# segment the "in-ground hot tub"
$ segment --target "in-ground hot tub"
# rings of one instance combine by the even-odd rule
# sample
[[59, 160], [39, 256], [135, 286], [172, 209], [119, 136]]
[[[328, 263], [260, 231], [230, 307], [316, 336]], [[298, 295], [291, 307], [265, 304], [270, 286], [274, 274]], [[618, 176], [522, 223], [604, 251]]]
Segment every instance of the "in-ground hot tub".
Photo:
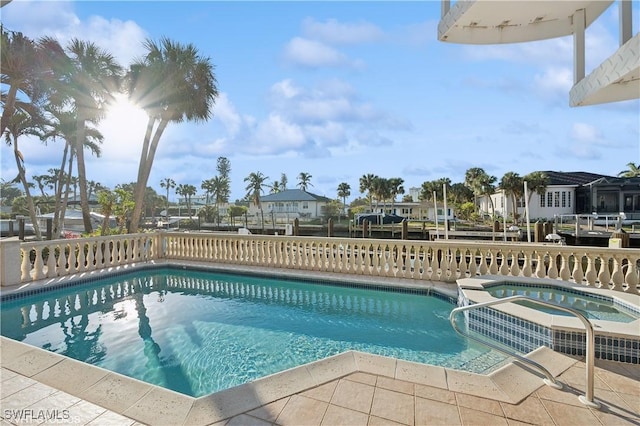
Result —
[[[524, 295], [578, 310], [586, 316], [593, 325], [595, 334], [595, 354], [596, 358], [635, 364], [640, 364], [640, 296], [604, 289], [590, 288], [558, 280], [518, 277], [485, 276], [477, 278], [466, 278], [457, 281], [459, 290], [458, 305], [462, 306], [490, 301], [514, 295]], [[563, 311], [550, 309], [534, 303], [516, 302], [469, 310], [467, 318], [469, 330], [482, 334], [523, 353], [527, 353], [543, 345], [559, 352], [575, 355], [585, 355], [585, 327], [579, 319]]]

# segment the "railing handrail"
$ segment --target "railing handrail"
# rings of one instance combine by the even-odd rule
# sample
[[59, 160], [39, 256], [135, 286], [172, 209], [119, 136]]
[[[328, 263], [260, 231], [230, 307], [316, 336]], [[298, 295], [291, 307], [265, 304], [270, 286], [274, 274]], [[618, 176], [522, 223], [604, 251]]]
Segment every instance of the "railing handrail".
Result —
[[[92, 271], [100, 268], [161, 259], [230, 263], [354, 274], [450, 282], [463, 278], [486, 275], [515, 276], [556, 279], [633, 294], [640, 294], [639, 249], [584, 247], [461, 240], [437, 241], [299, 236], [259, 235], [242, 235], [227, 233], [169, 232], [157, 232], [31, 242], [0, 242], [0, 257], [5, 265], [19, 264], [21, 269], [17, 271], [6, 268], [0, 274], [0, 285], [10, 285]], [[56, 257], [47, 256], [52, 249]]]
[[513, 302], [515, 301], [524, 300], [567, 312], [572, 314], [578, 318], [585, 326], [586, 336], [586, 384], [585, 395], [579, 397], [580, 401], [587, 406], [598, 409], [601, 405], [593, 400], [594, 394], [594, 371], [595, 349], [595, 338], [592, 324], [583, 314], [575, 309], [523, 295], [515, 295], [499, 299], [455, 308], [451, 312], [449, 318], [453, 328], [459, 334], [514, 357], [521, 361], [530, 365], [542, 372], [546, 377], [545, 383], [549, 385], [557, 388], [562, 386], [553, 376], [549, 371], [538, 363], [528, 358], [521, 356], [514, 352], [461, 331], [456, 325], [455, 316], [459, 312]]

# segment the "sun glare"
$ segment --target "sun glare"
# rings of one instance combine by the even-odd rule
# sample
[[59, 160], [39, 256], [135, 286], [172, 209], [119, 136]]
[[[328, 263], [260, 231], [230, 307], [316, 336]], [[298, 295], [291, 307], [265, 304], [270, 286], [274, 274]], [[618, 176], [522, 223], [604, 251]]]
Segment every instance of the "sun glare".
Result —
[[127, 99], [126, 95], [117, 95], [113, 104], [108, 107], [107, 115], [105, 121], [109, 122], [112, 125], [117, 125], [126, 128], [136, 127], [141, 123], [146, 124], [147, 117], [145, 112]]
[[114, 151], [113, 155], [120, 156], [127, 156], [140, 145], [144, 137], [148, 117], [144, 111], [129, 101], [125, 95], [117, 95], [114, 103], [109, 106], [105, 119], [100, 122], [99, 129], [105, 138], [104, 151]]

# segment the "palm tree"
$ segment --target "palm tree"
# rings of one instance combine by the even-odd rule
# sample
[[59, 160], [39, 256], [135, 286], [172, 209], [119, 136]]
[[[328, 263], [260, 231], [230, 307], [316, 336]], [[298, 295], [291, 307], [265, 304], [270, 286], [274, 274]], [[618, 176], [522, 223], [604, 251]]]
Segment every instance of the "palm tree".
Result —
[[264, 233], [264, 215], [261, 202], [260, 196], [264, 189], [265, 183], [268, 179], [268, 177], [263, 175], [261, 172], [252, 172], [252, 173], [243, 180], [248, 183], [245, 189], [247, 190], [246, 198], [253, 200], [254, 205], [258, 207], [261, 213], [261, 225]]
[[287, 175], [284, 173], [281, 174], [280, 183], [280, 187], [282, 191], [283, 191], [287, 190], [288, 180]]
[[161, 180], [160, 184], [161, 188], [165, 188], [166, 190], [166, 216], [169, 217], [169, 194], [170, 190], [176, 187], [176, 183], [173, 179], [169, 178], [166, 178]]
[[101, 190], [108, 190], [108, 188], [104, 186], [104, 185], [98, 182], [92, 181], [94, 180], [90, 180], [88, 181], [87, 182], [87, 193], [89, 198], [93, 195], [91, 194], [96, 194]]
[[213, 179], [208, 179], [201, 182], [201, 190], [202, 188], [205, 192], [205, 206], [208, 206], [210, 199], [210, 195], [214, 190], [214, 188]]
[[[38, 224], [34, 202], [29, 190], [29, 184], [27, 181], [23, 155], [19, 149], [18, 140], [20, 136], [27, 135], [35, 135], [40, 136], [43, 122], [39, 117], [34, 118], [21, 111], [16, 111], [7, 121], [4, 133], [6, 143], [13, 146], [14, 155], [18, 171], [18, 175], [17, 179], [23, 184], [27, 202], [30, 218], [34, 228], [35, 235], [38, 240], [42, 239], [41, 233]], [[41, 190], [44, 196], [43, 186], [39, 180]], [[39, 177], [45, 178], [44, 175]]]
[[343, 202], [343, 210], [346, 216], [347, 213], [346, 206], [346, 198], [350, 196], [351, 194], [351, 188], [349, 184], [345, 182], [343, 182], [339, 184], [337, 188], [337, 192], [338, 196], [342, 198]]
[[474, 205], [477, 211], [478, 207], [477, 197], [480, 195], [482, 188], [482, 181], [487, 175], [484, 169], [478, 167], [474, 167], [469, 169], [465, 173], [465, 179], [464, 183], [467, 187], [473, 191], [474, 197]]
[[308, 173], [304, 172], [300, 172], [298, 176], [299, 181], [298, 185], [302, 191], [306, 192], [309, 186], [313, 186], [310, 182], [312, 175]]
[[117, 196], [115, 192], [103, 190], [98, 193], [98, 203], [100, 206], [100, 213], [104, 216], [100, 234], [103, 236], [107, 235], [110, 228], [109, 224], [111, 215], [113, 214], [114, 209], [117, 202]]
[[479, 177], [478, 181], [479, 191], [479, 195], [487, 197], [491, 206], [492, 218], [495, 218], [495, 207], [492, 196], [496, 191], [495, 183], [497, 182], [497, 177], [491, 175], [491, 176], [485, 173], [484, 175]]
[[229, 179], [231, 170], [230, 161], [225, 157], [219, 157], [217, 160], [216, 170], [218, 171], [219, 176], [225, 179]]
[[388, 179], [379, 177], [376, 176], [373, 181], [371, 191], [376, 200], [376, 209], [378, 208], [378, 204], [381, 200], [383, 203], [383, 213], [386, 209], [386, 202], [391, 196], [391, 189], [390, 184]]
[[[113, 56], [93, 43], [72, 39], [68, 46], [69, 58], [69, 65], [63, 78], [64, 86], [61, 90], [76, 111], [76, 136], [74, 145], [79, 183], [80, 202], [82, 211], [85, 232], [90, 233], [92, 229], [87, 192], [87, 180], [84, 156], [84, 150], [87, 128], [87, 123], [96, 123], [104, 117], [107, 105], [113, 98], [119, 87], [122, 69]], [[142, 198], [138, 204], [142, 208]]]
[[[47, 186], [49, 180], [49, 176], [47, 175], [36, 175], [32, 176], [32, 178], [37, 184], [42, 196], [43, 197], [47, 197], [45, 190]], [[11, 134], [11, 130], [9, 128], [9, 131], [5, 133], [5, 138], [7, 134]], [[10, 141], [6, 143], [10, 144]], [[14, 143], [14, 148], [15, 146], [15, 141]]]
[[[216, 211], [220, 212], [219, 211], [219, 204], [226, 201], [226, 199], [228, 196], [228, 189], [229, 185], [228, 178], [221, 176], [215, 176], [215, 177], [211, 179], [212, 187], [212, 193], [214, 197]], [[218, 226], [220, 222], [220, 216], [218, 212], [217, 217]]]
[[377, 176], [373, 174], [367, 174], [360, 177], [359, 182], [359, 192], [363, 194], [366, 193], [368, 194], [366, 196], [369, 202], [370, 211], [374, 210], [373, 209], [373, 203], [372, 190], [373, 182]]
[[186, 198], [185, 199], [190, 219], [192, 218], [191, 209], [191, 196], [195, 195], [197, 190], [196, 187], [190, 184], [179, 184], [176, 189], [176, 193]]
[[[0, 27], [1, 37], [0, 53], [1, 73], [1, 82], [8, 87], [7, 93], [3, 89], [2, 97], [3, 111], [0, 120], [0, 134], [4, 134], [17, 110], [31, 116], [39, 115], [40, 104], [46, 92], [42, 89], [42, 83], [47, 75], [48, 67], [45, 61], [45, 51], [42, 46], [19, 32], [6, 31], [4, 27]], [[51, 51], [56, 50], [51, 47]]]
[[620, 177], [631, 178], [636, 177], [640, 177], [640, 163], [636, 164], [632, 162], [627, 163], [628, 170], [623, 170], [617, 174]]
[[523, 180], [518, 173], [512, 172], [506, 172], [503, 176], [500, 182], [500, 188], [505, 191], [506, 195], [511, 197], [512, 201], [513, 209], [514, 223], [517, 222], [518, 216], [518, 207], [517, 200], [521, 198], [523, 193]]
[[455, 183], [451, 185], [448, 195], [452, 202], [456, 205], [460, 205], [467, 202], [472, 201], [474, 195], [472, 191], [469, 187], [462, 183]]
[[[76, 115], [75, 111], [65, 111], [61, 107], [54, 105], [49, 105], [46, 109], [50, 116], [49, 131], [43, 135], [43, 140], [60, 138], [64, 140], [64, 146], [60, 169], [58, 169], [58, 175], [57, 180], [62, 183], [56, 187], [53, 226], [54, 235], [58, 235], [62, 227], [62, 220], [65, 215], [70, 187], [72, 184], [74, 189], [74, 200], [77, 201], [77, 192], [79, 180], [76, 176], [72, 176], [75, 156], [76, 128]], [[101, 153], [100, 145], [104, 139], [102, 134], [93, 126], [91, 122], [87, 122], [87, 126], [85, 130], [85, 139], [84, 146], [88, 148], [93, 154], [99, 157]], [[64, 171], [65, 163], [68, 163], [66, 174]], [[91, 198], [91, 193], [88, 191], [87, 198]], [[62, 196], [65, 186], [64, 197]]]
[[199, 122], [206, 121], [213, 115], [212, 109], [218, 93], [217, 85], [210, 59], [201, 56], [193, 44], [184, 45], [162, 37], [159, 43], [149, 40], [145, 41], [146, 55], [132, 65], [128, 74], [127, 89], [131, 100], [145, 111], [149, 117], [143, 143], [139, 164], [137, 183], [134, 199], [136, 204], [130, 227], [130, 232], [137, 232], [139, 224], [142, 200], [158, 145], [162, 135], [168, 124], [189, 121]]
[[528, 193], [527, 203], [530, 204], [531, 198], [533, 193], [537, 193], [539, 196], [543, 197], [550, 182], [548, 175], [544, 172], [538, 171], [527, 174], [523, 178], [523, 182], [527, 181]]
[[273, 182], [269, 185], [270, 193], [278, 193], [282, 191], [280, 181], [277, 181], [277, 180]]
[[404, 180], [401, 178], [390, 178], [388, 181], [390, 192], [392, 203], [392, 210], [395, 206], [395, 202], [397, 195], [406, 193], [403, 186]]

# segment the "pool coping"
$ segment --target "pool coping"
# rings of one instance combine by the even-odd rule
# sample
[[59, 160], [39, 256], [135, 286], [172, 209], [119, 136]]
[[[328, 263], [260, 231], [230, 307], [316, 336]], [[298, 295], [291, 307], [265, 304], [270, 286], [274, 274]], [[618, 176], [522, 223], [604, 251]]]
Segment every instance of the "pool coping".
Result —
[[[509, 403], [516, 404], [544, 385], [542, 376], [516, 362], [512, 362], [487, 375], [472, 373], [359, 352], [350, 351], [264, 377], [245, 384], [197, 398], [192, 397], [34, 347], [2, 336], [0, 340], [1, 363], [2, 367], [145, 424], [176, 424], [203, 425], [223, 420], [356, 372], [369, 373]], [[375, 283], [391, 287], [397, 286], [421, 289], [431, 289], [449, 297], [457, 297], [457, 283], [420, 282], [390, 277], [364, 277], [335, 273], [314, 273], [282, 270], [277, 268], [261, 268], [172, 260], [131, 265], [69, 277], [43, 280], [31, 284], [2, 289], [2, 296], [46, 289], [60, 285], [71, 285], [91, 279], [99, 279], [144, 268], [164, 266], [193, 267], [229, 272], [269, 274], [297, 278], [369, 283]], [[577, 360], [542, 346], [526, 356], [547, 367], [553, 375], [557, 376], [575, 364]]]
[[[356, 372], [374, 374], [513, 404], [517, 404], [544, 385], [541, 376], [514, 361], [488, 375], [483, 375], [353, 351], [343, 353], [268, 376], [245, 384], [197, 398], [192, 397], [94, 366], [1, 336], [0, 345], [2, 367], [145, 424], [177, 424], [202, 425], [214, 423], [247, 412], [291, 395], [313, 388]], [[543, 346], [526, 357], [548, 366], [551, 373], [556, 377], [578, 362], [565, 355], [559, 354]]]

